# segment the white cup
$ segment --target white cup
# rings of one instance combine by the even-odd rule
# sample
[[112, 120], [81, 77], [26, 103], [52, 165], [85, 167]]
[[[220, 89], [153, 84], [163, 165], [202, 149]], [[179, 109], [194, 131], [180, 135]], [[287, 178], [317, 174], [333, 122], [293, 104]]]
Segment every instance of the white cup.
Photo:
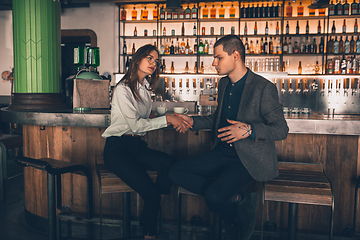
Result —
[[189, 110], [187, 108], [181, 107], [174, 107], [173, 111], [175, 112], [173, 113], [182, 114], [187, 114]]
[[156, 110], [159, 115], [163, 115], [167, 112], [167, 108], [162, 106], [158, 106], [160, 107], [156, 107]]

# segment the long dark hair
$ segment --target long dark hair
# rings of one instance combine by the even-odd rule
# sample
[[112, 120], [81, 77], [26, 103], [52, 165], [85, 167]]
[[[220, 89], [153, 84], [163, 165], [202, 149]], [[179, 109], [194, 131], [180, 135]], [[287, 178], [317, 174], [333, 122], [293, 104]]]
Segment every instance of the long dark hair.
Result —
[[[160, 56], [159, 52], [155, 46], [150, 44], [146, 44], [138, 49], [133, 56], [128, 69], [124, 76], [123, 77], [116, 85], [116, 86], [122, 82], [130, 88], [134, 96], [134, 97], [137, 101], [141, 101], [141, 98], [138, 92], [137, 83], [138, 85], [139, 79], [138, 73], [139, 65], [140, 61], [145, 58], [154, 50], [157, 52], [158, 56]], [[150, 83], [150, 87], [146, 89], [150, 91], [154, 89], [155, 89], [159, 80], [159, 69], [157, 66], [153, 74], [146, 77], [147, 81]]]

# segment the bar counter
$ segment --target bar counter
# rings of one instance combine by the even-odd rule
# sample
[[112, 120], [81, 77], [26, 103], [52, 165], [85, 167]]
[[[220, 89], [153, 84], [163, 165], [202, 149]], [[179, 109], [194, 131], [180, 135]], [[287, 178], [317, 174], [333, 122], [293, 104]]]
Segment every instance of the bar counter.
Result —
[[[287, 139], [276, 143], [279, 161], [288, 161], [324, 164], [326, 173], [333, 185], [335, 197], [335, 207], [334, 230], [335, 236], [340, 234], [345, 227], [352, 224], [355, 189], [355, 182], [360, 173], [360, 115], [330, 115], [313, 114], [309, 115], [286, 116], [290, 131]], [[82, 164], [89, 167], [93, 174], [94, 184], [94, 210], [95, 214], [99, 213], [98, 181], [94, 169], [96, 157], [102, 156], [105, 140], [100, 136], [110, 123], [110, 110], [100, 110], [83, 113], [74, 112], [71, 110], [43, 112], [27, 111], [15, 111], [5, 108], [1, 108], [1, 121], [22, 124], [24, 139], [24, 156], [35, 158], [43, 158], [47, 157]], [[169, 128], [148, 132], [144, 138], [150, 148], [166, 152], [179, 160], [199, 154], [210, 150], [214, 133], [210, 131], [188, 132], [183, 135]], [[39, 170], [28, 168], [24, 170], [25, 192], [25, 206], [27, 219], [47, 218], [47, 213], [46, 174]], [[327, 235], [329, 227], [328, 220], [330, 216], [330, 209], [326, 207], [299, 205], [298, 226], [299, 232], [303, 231]], [[75, 211], [86, 212], [86, 178], [73, 174], [67, 174], [63, 180], [63, 204]], [[212, 223], [212, 216], [209, 212], [202, 198], [195, 196], [184, 196], [182, 202], [182, 216], [188, 220], [194, 215], [199, 215], [208, 223]], [[267, 202], [265, 206], [265, 221], [269, 220], [274, 221], [282, 231], [287, 227], [287, 207], [286, 203]], [[104, 195], [103, 202], [104, 214], [121, 216], [121, 196], [114, 194]], [[176, 208], [176, 189], [173, 188], [171, 195], [165, 199], [163, 207], [163, 218], [173, 222], [177, 215]], [[138, 216], [141, 208], [141, 204], [132, 204], [132, 214]], [[259, 208], [256, 228], [260, 230], [261, 214], [261, 208]], [[262, 183], [255, 183], [251, 186], [260, 192], [262, 187]], [[131, 198], [136, 202], [137, 197], [134, 193]], [[38, 221], [33, 221], [32, 225], [36, 225]]]

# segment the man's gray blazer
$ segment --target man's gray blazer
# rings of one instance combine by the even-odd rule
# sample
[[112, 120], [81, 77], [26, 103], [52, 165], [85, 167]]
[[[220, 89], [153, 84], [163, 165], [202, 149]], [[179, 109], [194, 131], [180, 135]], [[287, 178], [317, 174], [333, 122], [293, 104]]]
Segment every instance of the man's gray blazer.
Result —
[[[252, 124], [255, 135], [255, 139], [242, 139], [233, 143], [240, 160], [254, 179], [258, 181], [265, 181], [278, 176], [278, 164], [276, 150], [274, 141], [286, 139], [289, 130], [283, 114], [282, 106], [279, 101], [277, 87], [266, 79], [254, 73], [248, 69], [248, 72], [240, 102], [236, 120], [243, 123]], [[215, 129], [215, 140], [213, 148], [217, 146], [221, 140], [217, 138], [224, 95], [226, 87], [230, 79], [227, 77], [222, 77], [218, 86], [218, 104], [217, 109], [214, 114], [207, 116], [198, 116], [194, 117], [194, 123], [193, 130], [210, 129]]]

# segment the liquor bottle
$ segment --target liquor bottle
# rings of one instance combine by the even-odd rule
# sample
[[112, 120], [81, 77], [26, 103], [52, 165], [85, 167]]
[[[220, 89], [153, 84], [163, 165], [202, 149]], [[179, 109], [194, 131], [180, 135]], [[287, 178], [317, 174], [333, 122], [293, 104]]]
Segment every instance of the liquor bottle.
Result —
[[360, 39], [358, 34], [358, 37], [356, 41], [356, 45], [355, 43], [356, 48], [355, 52], [358, 53], [360, 53]]
[[358, 26], [357, 19], [355, 19], [354, 28], [354, 33], [357, 33], [358, 31]]
[[163, 36], [166, 36], [166, 27], [164, 27], [163, 30]]
[[210, 55], [214, 54], [214, 45], [212, 44], [212, 40], [210, 40], [209, 47], [209, 53]]
[[172, 18], [175, 20], [179, 19], [179, 13], [177, 12], [173, 12], [172, 14]]
[[182, 37], [183, 36], [185, 35], [185, 31], [184, 22], [182, 22], [181, 33]]
[[334, 16], [335, 14], [335, 4], [334, 6], [333, 1], [331, 1], [329, 8], [329, 14], [330, 16]]
[[[204, 73], [204, 64], [202, 60], [201, 62], [200, 69], [200, 73]], [[203, 83], [201, 83], [201, 89], [203, 87]]]
[[137, 36], [137, 28], [135, 26], [133, 33], [134, 36]]
[[[198, 70], [197, 61], [195, 61], [194, 69], [194, 73], [197, 73]], [[193, 88], [196, 88], [196, 79], [193, 83]]]
[[148, 20], [148, 9], [147, 11], [146, 6], [144, 6], [143, 15], [142, 20]]
[[317, 60], [314, 68], [315, 74], [319, 74], [320, 72], [320, 68], [319, 63]]
[[271, 45], [272, 50], [271, 48], [270, 51], [272, 54], [277, 54], [277, 44], [276, 37], [274, 37], [274, 41], [273, 42], [270, 37], [270, 41], [272, 42], [272, 47]]
[[356, 0], [354, 0], [352, 4], [351, 5], [351, 15], [357, 15], [358, 13], [359, 6], [357, 2], [356, 4]]
[[178, 13], [178, 18], [181, 20], [185, 18], [184, 15], [184, 11], [182, 11]]
[[338, 16], [343, 15], [343, 4], [342, 6], [341, 1], [338, 1], [338, 4], [336, 6], [337, 11], [337, 15], [340, 15]]
[[310, 44], [308, 44], [308, 38], [307, 36], [305, 42], [302, 42], [303, 46], [302, 49], [302, 53], [310, 53]]
[[304, 12], [304, 8], [302, 4], [302, 2], [300, 2], [298, 7], [297, 8], [297, 16], [303, 16]]
[[341, 61], [340, 68], [341, 69], [340, 72], [341, 70], [340, 74], [346, 74], [347, 60], [346, 62], [345, 55], [343, 55], [343, 57]]
[[185, 54], [189, 54], [190, 52], [189, 38], [188, 40], [187, 38], [187, 42], [185, 48]]
[[254, 54], [254, 47], [253, 42], [254, 41], [250, 40], [249, 50], [249, 54]]
[[324, 40], [322, 36], [320, 41], [319, 48], [319, 53], [324, 53]]
[[299, 61], [298, 72], [299, 76], [300, 75], [302, 74], [302, 70], [301, 61]]
[[259, 48], [260, 54], [264, 54], [264, 45], [263, 38], [261, 38], [260, 44]]
[[172, 60], [171, 65], [171, 73], [174, 73], [175, 68], [174, 67], [174, 62]]
[[253, 15], [254, 9], [254, 4], [252, 4], [251, 8], [249, 8], [248, 12], [248, 16], [249, 18], [253, 18], [255, 16]]
[[338, 49], [339, 47], [339, 53], [343, 53], [344, 51], [344, 42], [342, 38], [342, 36], [340, 36], [339, 45]]
[[286, 37], [284, 38], [283, 47], [283, 54], [288, 54], [288, 46]]
[[134, 8], [136, 7], [134, 7], [131, 13], [132, 15], [132, 20], [137, 20], [137, 10]]
[[189, 5], [187, 5], [187, 7], [184, 12], [185, 14], [185, 19], [191, 19], [191, 8], [190, 10]]
[[354, 56], [352, 60], [352, 73], [355, 74], [359, 74], [358, 68], [359, 70], [358, 62], [359, 62], [357, 58]]
[[201, 38], [198, 46], [198, 54], [204, 54], [204, 46], [202, 41]]
[[344, 18], [344, 22], [342, 28], [342, 32], [345, 33], [346, 33], [346, 21]]
[[[268, 27], [268, 23], [266, 20], [265, 34], [266, 35], [268, 35], [268, 29], [269, 31]], [[255, 25], [256, 27], [256, 23], [255, 21]]]
[[202, 11], [202, 17], [203, 19], [207, 19], [209, 16], [209, 8], [208, 10], [207, 6], [206, 4]]
[[158, 11], [156, 5], [155, 8], [153, 10], [153, 20], [157, 20], [158, 18]]
[[331, 35], [327, 44], [327, 53], [334, 53], [334, 41], [331, 37]]
[[166, 15], [167, 20], [171, 20], [172, 18], [172, 14], [173, 16], [172, 12], [167, 12]]
[[289, 37], [288, 50], [288, 54], [292, 54], [293, 52], [293, 46], [291, 41], [291, 37]]
[[344, 53], [348, 54], [349, 52], [350, 54], [350, 41], [348, 40], [348, 36], [346, 36], [346, 39], [344, 45]]
[[195, 38], [194, 48], [193, 52], [194, 50], [194, 54], [197, 54], [198, 50], [197, 38], [196, 40]]
[[196, 23], [194, 23], [193, 31], [193, 35], [196, 36], [197, 34], [196, 27]]
[[309, 21], [307, 19], [306, 30], [306, 34], [309, 34]]
[[300, 44], [299, 42], [300, 48], [299, 54], [300, 53], [305, 53], [305, 44], [301, 36], [300, 40]]
[[130, 65], [130, 63], [129, 56], [127, 56], [127, 58], [125, 66], [125, 71], [126, 73], [128, 69]]
[[289, 21], [287, 21], [286, 30], [286, 34], [289, 34]]
[[350, 53], [354, 53], [355, 51], [355, 41], [353, 35], [350, 42], [350, 51], [349, 49]]
[[262, 15], [264, 18], [269, 17], [268, 14], [268, 6], [269, 8], [268, 3], [266, 7], [263, 7], [262, 12], [263, 10]]
[[315, 16], [315, 9], [310, 9], [309, 7], [309, 16]]
[[216, 9], [213, 4], [212, 7], [210, 10], [210, 18], [216, 18]]
[[257, 35], [257, 29], [258, 31], [257, 26], [257, 22], [255, 22], [254, 29], [254, 35]]
[[317, 49], [316, 38], [313, 38], [313, 42], [311, 46], [311, 53], [317, 54], [315, 53], [317, 53]]
[[325, 8], [321, 8], [320, 10], [319, 8], [319, 16], [325, 16], [325, 12], [326, 12]]
[[334, 34], [336, 33], [335, 22], [336, 21], [333, 21], [333, 25], [332, 28], [331, 33]]
[[339, 41], [337, 40], [337, 36], [335, 36], [335, 39], [333, 45], [333, 52], [334, 54], [338, 54], [339, 52]]
[[249, 49], [248, 38], [246, 38], [245, 45], [244, 46], [245, 50], [245, 54], [249, 54]]
[[347, 61], [346, 74], [352, 74], [353, 73], [352, 70], [352, 60], [350, 56], [348, 56], [347, 59]]
[[276, 10], [276, 16], [274, 17], [280, 17], [281, 15], [282, 10], [280, 5], [278, 4], [280, 3], [277, 3]]
[[247, 22], [245, 22], [244, 33], [244, 35], [247, 35]]
[[198, 17], [198, 10], [195, 5], [195, 3], [191, 11], [192, 13], [192, 19], [197, 19]]
[[274, 6], [274, 2], [272, 2], [271, 11], [271, 17], [276, 17], [276, 7]]
[[279, 40], [277, 44], [277, 54], [282, 54], [282, 47], [280, 41], [280, 37]]
[[257, 39], [256, 42], [254, 52], [255, 54], [259, 54], [260, 53], [260, 49], [259, 42]]
[[133, 43], [132, 52], [132, 54], [135, 54], [136, 50], [135, 47], [135, 43]]
[[263, 16], [263, 3], [262, 6], [257, 8], [257, 14], [258, 18], [262, 18]]
[[122, 21], [126, 20], [126, 9], [125, 11], [124, 6], [121, 11], [121, 19]]
[[210, 27], [210, 35], [214, 35], [214, 27]]
[[235, 18], [235, 9], [232, 3], [230, 10], [229, 8], [229, 17], [231, 18]]
[[258, 18], [259, 14], [258, 16], [259, 8], [260, 8], [258, 3], [257, 6], [253, 8], [253, 16], [254, 18]]
[[298, 45], [298, 43], [296, 40], [294, 43], [293, 53], [296, 54], [300, 53], [300, 49]]
[[174, 41], [171, 41], [170, 52], [170, 54], [174, 54], [175, 52], [175, 48], [173, 42]]
[[180, 48], [179, 44], [180, 46], [179, 40], [177, 37], [176, 43], [174, 49], [174, 54], [179, 54], [180, 52]]
[[125, 39], [124, 41], [123, 50], [123, 54], [126, 55], [127, 53], [127, 47]]
[[265, 37], [264, 48], [264, 54], [268, 54], [269, 50], [268, 42], [267, 41], [267, 37]]
[[286, 8], [286, 17], [292, 17], [292, 9], [293, 11], [290, 0], [289, 3], [287, 7]]
[[276, 35], [277, 35], [281, 34], [279, 32], [279, 22], [277, 22], [276, 27]]
[[224, 18], [225, 16], [225, 9], [221, 3], [221, 6], [219, 10], [219, 18]]
[[165, 20], [165, 11], [163, 5], [160, 10], [160, 20]]
[[320, 19], [318, 22], [317, 34], [321, 34], [321, 28]]
[[349, 15], [349, 11], [350, 7], [349, 2], [348, 4], [347, 0], [345, 0], [345, 2], [343, 6], [343, 15]]
[[296, 34], [299, 34], [299, 21], [297, 21], [296, 32]]
[[165, 45], [164, 54], [169, 55], [170, 53], [170, 48], [169, 44], [167, 40], [165, 40]]
[[183, 38], [180, 44], [180, 54], [185, 54], [185, 47], [186, 47], [185, 43], [184, 38]]

